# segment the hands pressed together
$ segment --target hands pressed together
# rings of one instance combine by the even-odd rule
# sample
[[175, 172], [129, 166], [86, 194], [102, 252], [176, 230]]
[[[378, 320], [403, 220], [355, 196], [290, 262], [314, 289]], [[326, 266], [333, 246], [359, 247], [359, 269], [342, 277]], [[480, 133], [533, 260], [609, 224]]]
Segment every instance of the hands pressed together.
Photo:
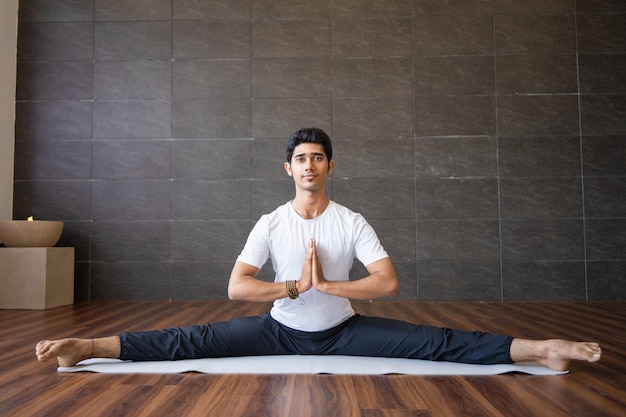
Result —
[[321, 292], [325, 292], [325, 288], [328, 283], [324, 276], [322, 266], [317, 253], [315, 239], [311, 238], [307, 249], [306, 258], [303, 267], [301, 277], [296, 283], [299, 294], [307, 291], [312, 287]]

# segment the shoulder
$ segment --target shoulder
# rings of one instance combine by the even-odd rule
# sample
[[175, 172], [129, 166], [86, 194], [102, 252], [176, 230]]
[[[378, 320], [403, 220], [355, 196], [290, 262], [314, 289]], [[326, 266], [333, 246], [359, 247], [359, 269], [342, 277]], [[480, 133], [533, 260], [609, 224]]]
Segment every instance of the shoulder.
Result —
[[356, 222], [366, 222], [364, 217], [359, 213], [354, 211], [347, 207], [335, 202], [331, 200], [329, 207], [333, 215], [338, 217], [347, 221]]

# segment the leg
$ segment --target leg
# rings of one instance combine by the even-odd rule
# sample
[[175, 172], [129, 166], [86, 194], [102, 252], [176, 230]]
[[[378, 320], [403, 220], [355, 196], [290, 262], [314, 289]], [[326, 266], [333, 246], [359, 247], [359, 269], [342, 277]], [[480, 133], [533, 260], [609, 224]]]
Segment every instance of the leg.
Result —
[[73, 366], [82, 360], [94, 357], [107, 358], [119, 358], [120, 352], [120, 340], [118, 336], [93, 339], [81, 339], [73, 338], [50, 341], [46, 340], [39, 342], [36, 346], [36, 356], [39, 361], [46, 361], [56, 356], [59, 366], [66, 367]]
[[567, 369], [571, 360], [581, 360], [591, 362], [595, 362], [601, 359], [601, 349], [599, 344], [591, 342], [575, 342], [555, 339], [547, 340], [529, 340], [515, 338], [511, 345], [511, 357], [515, 362], [524, 361], [535, 361], [541, 363], [553, 370], [562, 371]]
[[336, 332], [324, 353], [344, 355], [388, 357], [420, 359], [439, 361], [487, 364], [504, 363], [512, 363], [509, 353], [512, 337], [481, 332], [461, 331], [430, 326], [418, 325], [396, 320], [373, 317], [355, 316], [338, 327]]
[[180, 328], [171, 328], [155, 331], [126, 333], [120, 336], [121, 346], [121, 352], [120, 359], [137, 361], [158, 360], [175, 360], [205, 358], [281, 354], [294, 353], [281, 339], [279, 325], [267, 314], [259, 316], [245, 317], [218, 323]]
[[73, 366], [82, 360], [94, 357], [141, 361], [152, 360], [173, 360], [197, 358], [281, 354], [291, 354], [295, 351], [289, 340], [280, 337], [281, 327], [268, 314], [256, 317], [247, 317], [219, 323], [181, 328], [173, 328], [144, 332], [134, 332], [98, 339], [67, 339], [39, 342], [36, 347], [37, 358], [43, 362], [56, 356], [60, 366]]

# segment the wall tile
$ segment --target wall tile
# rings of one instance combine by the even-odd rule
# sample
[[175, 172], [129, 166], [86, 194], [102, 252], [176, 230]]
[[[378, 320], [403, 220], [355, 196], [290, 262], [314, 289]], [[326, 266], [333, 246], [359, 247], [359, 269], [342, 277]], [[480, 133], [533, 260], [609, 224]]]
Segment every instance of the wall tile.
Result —
[[332, 85], [333, 97], [410, 97], [412, 93], [412, 61], [407, 58], [366, 58], [362, 59], [333, 59], [333, 78]]
[[251, 60], [216, 60], [206, 61], [191, 60], [189, 61], [176, 61], [173, 65], [173, 95], [175, 99], [188, 98], [217, 98], [221, 97], [230, 98], [240, 97], [248, 99], [251, 95]]
[[92, 262], [90, 300], [107, 300], [114, 299], [137, 300], [158, 300], [169, 299], [171, 294], [170, 281], [170, 264], [166, 262]]
[[493, 19], [491, 15], [419, 15], [414, 18], [413, 53], [417, 55], [493, 55], [494, 45]]
[[179, 179], [233, 179], [250, 178], [251, 174], [251, 141], [247, 140], [175, 140], [172, 145], [173, 177]]
[[524, 3], [513, 0], [496, 0], [494, 3], [496, 14], [523, 13], [564, 13], [566, 14], [574, 12], [574, 0], [553, 0], [549, 1], [539, 0], [533, 0], [522, 2]]
[[622, 69], [626, 67], [626, 54], [580, 54], [578, 58], [579, 66], [580, 88], [581, 93], [626, 93], [626, 72]]
[[494, 58], [490, 56], [423, 56], [414, 58], [414, 95], [494, 95], [495, 76], [494, 71]]
[[469, 262], [447, 261], [423, 261], [418, 263], [418, 300], [423, 301], [501, 301], [500, 280], [500, 262]]
[[[626, 50], [626, 36], [623, 36], [623, 28], [626, 27], [626, 13], [617, 13], [615, 14], [582, 14], [577, 17], [577, 24], [578, 46], [579, 52], [584, 54], [589, 53], [624, 53]], [[622, 36], [615, 36], [620, 33]]]
[[503, 55], [497, 57], [497, 94], [518, 94], [577, 93], [578, 84], [575, 55], [536, 55]]
[[588, 176], [603, 175], [626, 175], [626, 153], [624, 150], [626, 142], [622, 136], [583, 136], [582, 141], [584, 174]]
[[192, 181], [175, 181], [172, 185], [172, 218], [177, 219], [199, 219], [203, 220], [220, 219], [250, 219], [251, 211], [249, 200], [250, 192], [250, 181], [232, 180], [194, 180]]
[[370, 1], [356, 0], [332, 0], [332, 11], [334, 17], [341, 17], [386, 16], [406, 16], [410, 14], [411, 10], [410, 1], [404, 0]]
[[[391, 299], [395, 301], [413, 301], [418, 299], [418, 289], [416, 271], [417, 270], [415, 262], [394, 262], [394, 269], [395, 269], [399, 284], [398, 294]], [[368, 275], [364, 272], [354, 276], [358, 278]]]
[[[265, 58], [328, 57], [330, 41], [330, 21], [326, 19], [289, 20], [285, 19], [279, 20], [253, 20], [252, 25], [252, 54], [253, 58]], [[304, 27], [315, 27], [314, 31], [301, 29]]]
[[347, 19], [337, 18], [332, 21], [332, 56], [336, 58], [343, 57], [372, 57], [395, 56], [411, 56], [411, 39], [412, 27], [410, 19], [398, 18], [365, 18]]
[[585, 273], [584, 262], [505, 262], [503, 266], [503, 292], [505, 301], [518, 301], [522, 300], [533, 301], [547, 300], [556, 301], [585, 301]]
[[455, 219], [478, 218], [498, 218], [498, 183], [496, 179], [447, 179], [417, 179], [416, 184], [416, 217], [426, 219]]
[[91, 175], [93, 179], [170, 179], [172, 174], [172, 153], [170, 141], [149, 141], [135, 140], [129, 141], [96, 141], [93, 145], [93, 160], [91, 168]]
[[329, 59], [323, 58], [305, 59], [295, 58], [297, 59], [255, 59], [252, 64], [252, 97], [258, 98], [330, 97], [331, 89], [331, 64]]
[[[63, 221], [63, 231], [61, 237], [56, 245], [60, 247], [75, 247], [75, 260], [78, 262], [88, 262], [90, 259], [90, 253], [91, 221]], [[88, 289], [89, 283], [85, 282], [87, 291]], [[75, 278], [79, 276], [79, 274], [75, 274]], [[87, 269], [90, 267], [87, 263]], [[89, 298], [85, 298], [86, 301]]]
[[14, 176], [15, 180], [66, 180], [89, 179], [91, 175], [91, 143], [84, 141], [15, 141]]
[[252, 137], [259, 138], [271, 138], [282, 137], [286, 138], [294, 131], [303, 127], [313, 126], [321, 128], [328, 132], [330, 131], [331, 109], [331, 103], [329, 99], [302, 98], [304, 99], [262, 99], [254, 100], [252, 111]]
[[178, 221], [172, 223], [172, 260], [177, 261], [227, 262], [233, 263], [241, 251], [253, 224], [250, 220], [216, 220], [212, 221]]
[[585, 224], [587, 248], [587, 258], [590, 260], [624, 260], [626, 252], [626, 219], [587, 219]]
[[626, 135], [626, 93], [619, 95], [581, 95], [580, 99], [581, 101], [581, 123], [583, 135]]
[[95, 28], [95, 36], [94, 53], [96, 60], [154, 59], [169, 59], [172, 55], [172, 23], [165, 21], [141, 21], [139, 22], [97, 22]]
[[360, 99], [334, 99], [332, 106], [332, 131], [334, 137], [369, 137], [394, 136], [409, 137], [413, 134], [412, 123], [412, 98], [362, 98]]
[[92, 133], [92, 121], [93, 103], [84, 101], [70, 101], [68, 102], [16, 102], [16, 111], [15, 130], [16, 140], [33, 140], [37, 139], [46, 140], [58, 139], [69, 140], [88, 140]]
[[501, 178], [500, 186], [501, 217], [506, 218], [581, 218], [583, 213], [582, 204], [582, 183], [580, 177], [554, 177], [550, 178]]
[[550, 260], [584, 260], [583, 224], [581, 219], [529, 219], [527, 220], [505, 220], [501, 221], [502, 256], [505, 261]]
[[417, 255], [419, 261], [469, 260], [488, 261], [499, 261], [499, 233], [497, 220], [417, 220]]
[[472, 0], [466, 1], [444, 0], [412, 0], [414, 14], [492, 14], [492, 0]]
[[619, 177], [589, 177], [585, 178], [584, 186], [585, 204], [585, 213], [587, 217], [619, 217], [626, 218], [626, 175]]
[[277, 18], [329, 18], [331, 14], [331, 0], [252, 0], [252, 19]]
[[94, 220], [133, 220], [137, 221], [171, 219], [171, 204], [170, 200], [171, 190], [171, 184], [169, 180], [107, 180], [105, 181], [94, 181], [92, 187], [92, 214]]
[[211, 20], [209, 21], [175, 21], [173, 25], [173, 58], [178, 59], [234, 59], [238, 58], [249, 59], [251, 55], [251, 37], [252, 31], [250, 21], [240, 20]]
[[[410, 219], [415, 217], [414, 199], [415, 195], [415, 188], [414, 181], [410, 179], [363, 179], [356, 178], [352, 179], [333, 179], [333, 199], [339, 203], [363, 214], [366, 219]], [[384, 195], [386, 199], [372, 199], [372, 195]]]
[[503, 96], [498, 98], [498, 133], [503, 136], [526, 135], [574, 135], [579, 133], [578, 106], [578, 100], [576, 96], [562, 95], [535, 95], [531, 96]]
[[75, 277], [74, 282], [74, 299], [75, 303], [89, 301], [90, 289], [90, 262], [81, 261], [75, 258], [74, 269], [74, 273]]
[[624, 280], [624, 272], [626, 269], [626, 261], [589, 261], [587, 269], [588, 292], [590, 300], [622, 300], [626, 299], [626, 280]]
[[[289, 177], [284, 179], [261, 180], [257, 179], [252, 181], [251, 189], [252, 211], [251, 218], [256, 220], [262, 215], [272, 212], [279, 206], [293, 199], [295, 193], [293, 180]], [[332, 199], [332, 185], [327, 180], [327, 190]]]
[[606, 13], [611, 12], [622, 12], [626, 11], [626, 5], [623, 1], [619, 0], [576, 0], [576, 8], [577, 12], [582, 13], [587, 13], [602, 12]]
[[408, 138], [373, 138], [369, 139], [363, 138], [358, 139], [342, 138], [334, 141], [333, 148], [335, 164], [334, 173], [334, 178], [353, 178], [402, 177], [413, 177], [413, 142]]
[[80, 22], [60, 23], [19, 23], [18, 28], [18, 36], [19, 40], [17, 51], [18, 62], [31, 61], [60, 61], [91, 60], [94, 56], [93, 46], [94, 38], [94, 24], [90, 22]]
[[499, 170], [501, 176], [506, 177], [515, 176], [519, 177], [534, 176], [577, 176], [581, 175], [580, 139], [575, 136], [544, 136], [530, 137], [500, 137], [498, 142]]
[[172, 284], [171, 295], [172, 300], [201, 300], [205, 299], [216, 300], [228, 300], [228, 280], [232, 267], [232, 263], [209, 262], [172, 262], [172, 276], [171, 280]]
[[250, 19], [251, 15], [251, 0], [231, 0], [227, 1], [215, 0], [173, 0], [173, 12], [175, 20], [195, 20], [226, 19]]
[[540, 15], [528, 14], [526, 15], [497, 15], [495, 19], [495, 42], [497, 54], [576, 54], [576, 37], [574, 15]]
[[394, 263], [399, 262], [416, 261], [415, 220], [411, 219], [374, 219], [368, 221], [374, 229], [381, 243], [393, 261]]
[[29, 216], [33, 216], [37, 219], [46, 220], [91, 220], [91, 181], [56, 181], [22, 181], [16, 180], [14, 184], [13, 219], [25, 219]]
[[170, 257], [170, 221], [95, 221], [92, 225], [92, 252], [91, 257], [92, 261], [131, 262], [167, 262]]
[[76, 0], [40, 0], [36, 1], [21, 1], [19, 4], [19, 22], [67, 22], [92, 21], [94, 13], [94, 2], [90, 1]]
[[453, 97], [448, 96], [444, 97], [433, 97], [426, 99], [422, 97], [416, 98], [415, 107], [415, 135], [420, 136], [478, 135], [494, 135], [496, 130], [496, 119], [495, 115], [496, 107], [494, 97], [484, 96], [469, 96]]
[[284, 179], [288, 177], [284, 167], [286, 157], [285, 153], [287, 141], [286, 139], [252, 139], [252, 148], [251, 177], [255, 179], [274, 178]]
[[95, 21], [128, 21], [139, 20], [143, 21], [152, 20], [172, 20], [172, 0], [135, 0], [131, 2], [123, 0], [95, 0]]
[[172, 64], [170, 60], [144, 60], [140, 61], [97, 61], [94, 65], [94, 98], [98, 100], [147, 99], [169, 99], [172, 95]]
[[91, 62], [79, 62], [22, 63], [18, 63], [16, 95], [16, 100], [87, 100], [93, 98], [93, 70]]
[[497, 176], [497, 141], [495, 137], [453, 137], [431, 138], [415, 138], [415, 153], [416, 177], [470, 177]]
[[146, 100], [134, 100], [130, 101], [98, 101], [94, 102], [93, 133], [94, 139], [117, 139], [136, 138], [140, 139], [153, 138], [168, 138], [171, 134], [171, 106], [169, 101]]
[[250, 138], [250, 130], [251, 104], [249, 99], [207, 99], [205, 100], [173, 100], [172, 105], [172, 137], [179, 138]]

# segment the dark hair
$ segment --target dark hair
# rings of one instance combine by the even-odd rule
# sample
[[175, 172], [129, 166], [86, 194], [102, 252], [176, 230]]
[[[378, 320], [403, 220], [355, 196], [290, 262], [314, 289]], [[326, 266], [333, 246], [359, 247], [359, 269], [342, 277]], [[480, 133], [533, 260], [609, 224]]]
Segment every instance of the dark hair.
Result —
[[303, 128], [293, 133], [288, 140], [286, 151], [286, 160], [290, 163], [293, 156], [294, 150], [296, 147], [302, 143], [316, 143], [322, 145], [327, 158], [330, 162], [332, 158], [332, 147], [330, 138], [322, 129], [316, 128]]

